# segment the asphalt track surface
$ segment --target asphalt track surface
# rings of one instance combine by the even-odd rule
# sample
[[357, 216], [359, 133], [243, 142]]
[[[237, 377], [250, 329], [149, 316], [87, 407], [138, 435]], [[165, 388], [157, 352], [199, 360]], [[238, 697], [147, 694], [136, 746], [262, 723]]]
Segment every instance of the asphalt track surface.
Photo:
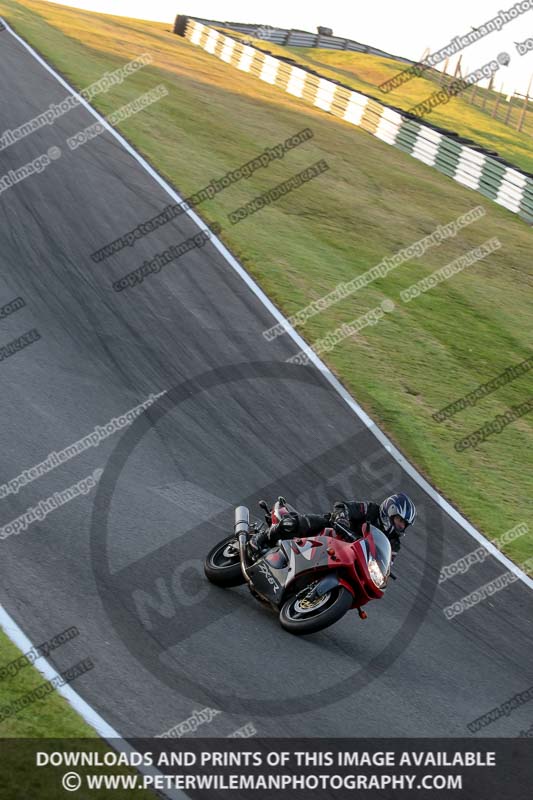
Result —
[[[468, 736], [467, 723], [533, 685], [533, 592], [520, 580], [450, 621], [442, 609], [507, 570], [493, 557], [439, 586], [440, 566], [454, 561], [479, 546], [405, 472], [316, 369], [284, 364], [298, 349], [288, 335], [267, 343], [261, 332], [275, 323], [270, 313], [210, 241], [133, 288], [117, 293], [111, 283], [167, 247], [198, 232], [194, 221], [184, 215], [102, 263], [96, 265], [89, 254], [164, 208], [172, 200], [109, 132], [71, 153], [65, 139], [96, 121], [86, 109], [79, 108], [0, 153], [0, 175], [57, 146], [63, 154], [46, 169], [0, 194], [0, 306], [21, 295], [27, 306], [0, 322], [0, 345], [36, 327], [41, 339], [0, 363], [2, 483], [155, 394], [166, 390], [169, 394], [134, 424], [0, 501], [0, 525], [100, 468], [104, 470], [97, 490], [70, 502], [24, 532], [0, 542], [0, 602], [36, 644], [75, 624], [81, 635], [49, 655], [59, 671], [88, 656], [96, 666], [73, 686], [122, 736], [150, 736], [162, 733], [206, 705], [222, 711], [197, 734], [222, 737], [251, 721], [261, 736]], [[200, 571], [204, 553], [231, 528], [234, 506], [283, 493], [298, 509], [325, 510], [339, 497], [379, 498], [393, 489], [407, 490], [419, 507], [419, 520], [406, 539], [395, 569], [400, 578], [391, 585], [384, 600], [369, 606], [365, 623], [352, 611], [333, 628], [306, 639], [293, 638], [281, 630], [275, 616], [252, 599], [244, 588], [222, 591], [206, 583]], [[1, 130], [16, 127], [65, 97], [66, 91], [8, 32], [0, 32]], [[480, 731], [479, 735], [514, 736], [532, 724], [533, 706], [527, 704]], [[240, 224], [262, 225], [260, 213]]]

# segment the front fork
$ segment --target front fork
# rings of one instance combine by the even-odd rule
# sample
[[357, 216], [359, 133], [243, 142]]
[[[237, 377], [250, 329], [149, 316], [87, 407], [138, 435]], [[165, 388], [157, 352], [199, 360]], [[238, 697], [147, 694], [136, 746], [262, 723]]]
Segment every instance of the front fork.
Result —
[[[322, 578], [306, 597], [306, 599], [315, 599], [321, 596], [335, 587], [344, 583], [336, 574], [330, 574]], [[359, 607], [357, 609], [360, 619], [367, 619], [367, 613]], [[350, 590], [346, 584], [346, 589]]]

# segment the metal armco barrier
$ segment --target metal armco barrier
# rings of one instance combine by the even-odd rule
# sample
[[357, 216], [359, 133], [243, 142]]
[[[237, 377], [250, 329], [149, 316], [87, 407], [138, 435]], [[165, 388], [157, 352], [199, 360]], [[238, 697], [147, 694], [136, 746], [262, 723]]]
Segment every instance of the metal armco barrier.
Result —
[[191, 42], [235, 68], [241, 70], [345, 121], [362, 128], [383, 141], [394, 146], [467, 187], [475, 190], [524, 219], [529, 225], [533, 224], [533, 177], [498, 158], [491, 157], [480, 148], [464, 143], [456, 136], [438, 130], [359, 92], [322, 77], [294, 64], [272, 56], [223, 34], [198, 20], [189, 17], [183, 35]]

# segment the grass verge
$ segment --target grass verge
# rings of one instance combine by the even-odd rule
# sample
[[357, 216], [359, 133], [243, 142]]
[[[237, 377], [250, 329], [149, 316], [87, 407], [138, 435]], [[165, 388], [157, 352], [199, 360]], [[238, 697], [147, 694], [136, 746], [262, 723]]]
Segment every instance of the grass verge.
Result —
[[[315, 138], [201, 206], [202, 216], [223, 226], [222, 238], [273, 300], [288, 316], [434, 230], [481, 204], [486, 210], [485, 216], [449, 239], [310, 319], [300, 331], [311, 344], [387, 299], [395, 303], [395, 312], [327, 352], [323, 359], [419, 470], [487, 536], [494, 539], [518, 523], [528, 521], [532, 490], [533, 416], [524, 416], [476, 448], [457, 453], [453, 444], [487, 421], [533, 395], [533, 370], [439, 425], [431, 414], [531, 355], [533, 342], [531, 319], [531, 231], [518, 217], [380, 141], [234, 69], [171, 33], [171, 25], [94, 14], [36, 1], [0, 0], [0, 11], [12, 25], [79, 89], [145, 51], [151, 53], [154, 63], [93, 101], [104, 115], [162, 82], [170, 90], [167, 97], [119, 126], [122, 133], [186, 196], [258, 155], [263, 150], [309, 126]], [[228, 223], [228, 213], [321, 158], [328, 162], [330, 171], [233, 227]], [[501, 249], [407, 304], [400, 302], [399, 292], [493, 236], [501, 240]], [[533, 536], [530, 532], [503, 548], [519, 564], [533, 554]], [[87, 269], [94, 267], [87, 254]]]
[[[510, 112], [509, 120], [513, 126], [504, 124], [507, 107], [505, 96], [501, 95], [497, 111], [499, 119], [492, 118], [492, 113], [497, 95], [496, 91], [478, 87], [473, 105], [470, 101], [472, 88], [451, 99], [445, 104], [439, 106], [420, 120], [455, 132], [497, 154], [523, 170], [533, 174], [533, 154], [531, 144], [531, 137], [533, 133], [533, 113], [529, 111], [522, 131], [518, 132], [515, 127], [520, 115], [519, 106], [515, 103]], [[333, 78], [350, 87], [370, 95], [383, 104], [393, 106], [401, 110], [409, 110], [439, 90], [439, 85], [433, 80], [423, 77], [414, 78], [402, 86], [385, 94], [378, 88], [380, 84], [406, 69], [407, 65], [394, 60], [368, 54], [311, 48], [286, 48], [256, 39], [256, 44], [263, 50], [268, 49], [275, 55], [288, 55], [303, 66], [308, 66], [326, 77]], [[483, 100], [486, 96], [486, 110], [483, 110]], [[496, 72], [496, 85], [500, 79]]]
[[[42, 800], [54, 800], [62, 794], [60, 782], [63, 775], [68, 769], [50, 767], [35, 769], [34, 747], [31, 743], [19, 740], [30, 739], [42, 740], [37, 749], [50, 753], [63, 749], [96, 752], [102, 756], [110, 749], [81, 718], [64, 698], [56, 692], [52, 692], [43, 699], [36, 700], [15, 714], [0, 721], [0, 738], [2, 742], [2, 757], [0, 769], [1, 800], [19, 800], [23, 797], [33, 797]], [[0, 719], [6, 714], [11, 704], [42, 686], [46, 681], [35, 666], [25, 666], [14, 675], [0, 680]], [[20, 651], [0, 629], [0, 669], [21, 656]], [[142, 800], [154, 800], [155, 795], [147, 791], [127, 790], [118, 789], [112, 794], [121, 800], [133, 797]], [[108, 769], [97, 768], [79, 769], [80, 774], [111, 774], [134, 775], [133, 770], [115, 767]], [[97, 800], [103, 800], [110, 795], [107, 789], [94, 789], [89, 794]], [[89, 796], [82, 793], [78, 796]]]

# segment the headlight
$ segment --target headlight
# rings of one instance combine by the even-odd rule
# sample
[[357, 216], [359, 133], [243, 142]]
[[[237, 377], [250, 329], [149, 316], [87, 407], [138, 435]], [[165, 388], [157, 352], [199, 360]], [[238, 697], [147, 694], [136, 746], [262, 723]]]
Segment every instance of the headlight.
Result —
[[370, 575], [374, 583], [377, 587], [381, 589], [386, 586], [387, 581], [378, 563], [374, 558], [370, 558], [368, 562], [368, 567]]

